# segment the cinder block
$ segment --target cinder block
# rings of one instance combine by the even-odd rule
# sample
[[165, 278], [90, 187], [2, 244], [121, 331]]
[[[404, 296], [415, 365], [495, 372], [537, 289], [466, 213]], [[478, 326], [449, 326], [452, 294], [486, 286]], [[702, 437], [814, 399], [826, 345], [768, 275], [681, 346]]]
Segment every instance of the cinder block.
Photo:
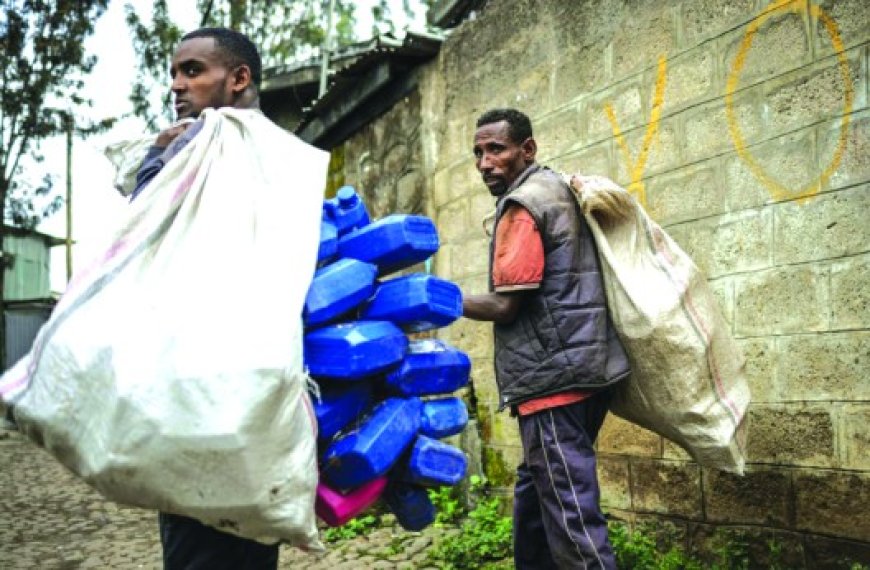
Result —
[[[555, 65], [554, 97], [553, 101], [555, 105], [565, 104], [581, 96], [587, 95], [609, 83], [610, 71], [605, 53], [600, 44], [591, 43], [577, 46], [565, 45], [556, 58]], [[582, 31], [574, 28], [572, 33], [580, 36]], [[570, 22], [576, 15], [572, 14]]]
[[723, 183], [726, 189], [726, 210], [735, 211], [747, 208], [759, 207], [774, 202], [770, 191], [765, 185], [750, 169], [744, 160], [737, 156], [736, 152], [730, 152], [717, 160], [722, 173]]
[[771, 403], [781, 401], [780, 393], [776, 385], [777, 356], [775, 339], [771, 337], [757, 337], [737, 340], [745, 359], [745, 370], [746, 378], [750, 388], [752, 403]]
[[819, 405], [765, 405], [757, 404], [750, 407], [749, 427], [748, 460], [752, 462], [777, 464], [830, 467], [836, 465], [835, 448], [835, 432], [833, 418], [827, 406]]
[[601, 504], [604, 509], [614, 508], [627, 510], [631, 508], [631, 498], [628, 459], [600, 454], [597, 458], [597, 469], [601, 498]]
[[857, 472], [807, 470], [801, 470], [794, 473], [796, 526], [800, 530], [870, 542], [870, 519], [864, 506], [870, 504], [870, 474]]
[[[687, 110], [678, 115], [683, 124], [682, 128], [683, 136], [682, 158], [686, 162], [693, 162], [719, 155], [735, 148], [728, 122], [724, 98], [720, 98]], [[760, 97], [760, 90], [746, 90], [735, 95], [734, 106], [734, 116], [743, 140], [747, 145], [751, 145], [765, 137], [763, 117], [763, 104]]]
[[469, 221], [471, 225], [468, 232], [472, 236], [483, 238], [489, 238], [484, 229], [483, 219], [494, 219], [496, 200], [489, 193], [489, 192], [482, 189], [471, 196], [470, 201]]
[[[452, 166], [449, 171], [450, 175], [449, 183], [451, 200], [463, 198], [470, 198], [482, 194], [488, 194], [488, 191], [474, 165], [473, 155], [469, 152], [460, 158], [459, 162]], [[471, 141], [467, 145], [471, 147]]]
[[701, 165], [685, 167], [672, 173], [657, 176], [650, 179], [646, 186], [647, 210], [651, 217], [664, 226], [676, 223], [702, 218], [721, 213], [723, 208], [725, 190], [721, 184], [721, 179], [711, 163], [702, 163]]
[[649, 457], [661, 457], [662, 451], [662, 438], [651, 432], [619, 417], [611, 413], [606, 418], [597, 439], [597, 449], [601, 452], [611, 454], [618, 454]]
[[445, 279], [451, 280], [459, 276], [454, 276], [452, 272], [451, 251], [454, 246], [447, 244], [441, 244], [438, 250], [434, 257], [434, 273], [438, 276]]
[[[439, 209], [436, 222], [439, 235], [445, 243], [452, 243], [457, 245], [457, 254], [468, 248], [464, 238], [469, 233], [469, 223], [468, 218], [469, 202], [469, 198], [462, 198], [451, 202]], [[454, 274], [458, 276], [463, 275], [455, 272]]]
[[773, 217], [768, 209], [748, 210], [719, 217], [713, 229], [708, 276], [713, 277], [768, 268], [771, 264], [771, 243], [773, 231]]
[[692, 460], [691, 455], [683, 448], [679, 445], [671, 441], [666, 438], [662, 438], [663, 447], [662, 458], [671, 460], [690, 461]]
[[703, 486], [706, 521], [733, 524], [755, 524], [785, 528], [791, 526], [789, 511], [791, 499], [791, 484], [789, 471], [783, 469], [760, 467], [749, 467], [743, 477], [711, 469], [703, 469]]
[[698, 521], [702, 515], [700, 473], [700, 468], [694, 463], [664, 460], [639, 460], [632, 460], [630, 464], [633, 506], [636, 511], [680, 516]]
[[720, 313], [724, 318], [729, 326], [729, 330], [733, 330], [734, 300], [734, 284], [733, 279], [727, 277], [709, 280], [708, 284], [712, 292], [718, 306]]
[[566, 107], [541, 119], [535, 121], [534, 126], [535, 139], [538, 144], [538, 153], [539, 161], [546, 162], [553, 157], [558, 157], [582, 145], [586, 136], [579, 105], [575, 104]]
[[870, 383], [867, 378], [870, 367], [870, 332], [864, 331], [785, 336], [777, 338], [777, 382], [780, 400], [788, 401], [870, 400]]
[[[673, 168], [680, 164], [680, 136], [677, 131], [678, 126], [676, 121], [670, 119], [660, 120], [656, 133], [649, 146], [645, 161], [641, 170], [641, 177], [646, 178], [650, 176]], [[619, 180], [632, 181], [631, 174], [640, 166], [641, 153], [650, 125], [646, 124], [633, 129], [624, 135], [629, 154], [627, 158], [623, 148], [614, 140], [615, 158], [618, 165], [617, 176]]]
[[849, 122], [844, 150], [841, 154], [838, 149], [841, 135], [842, 121], [837, 119], [822, 124], [817, 127], [818, 131], [819, 150], [817, 167], [818, 176], [836, 162], [837, 166], [824, 188], [831, 189], [839, 188], [870, 181], [870, 112], [864, 111], [849, 116]]
[[[843, 448], [843, 464], [845, 468], [861, 470], [870, 472], [870, 454], [868, 450], [870, 446], [870, 401], [865, 400], [864, 402], [850, 403], [843, 404], [841, 422], [843, 432], [842, 436]], [[868, 383], [865, 377], [864, 384]]]
[[718, 0], [693, 0], [689, 2], [685, 2], [680, 5], [680, 27], [681, 47], [685, 48], [694, 46], [702, 41], [722, 34], [751, 19], [756, 14], [757, 0], [736, 0], [729, 2], [722, 2]]
[[461, 318], [450, 325], [451, 331], [451, 342], [458, 348], [468, 353], [472, 359], [481, 359], [489, 357], [491, 359], [493, 350], [492, 329], [492, 324]]
[[[701, 102], [721, 93], [721, 87], [714, 83], [714, 76], [717, 56], [713, 50], [714, 44], [708, 43], [677, 56], [667, 61], [667, 72], [663, 112], [669, 113], [689, 105]], [[646, 85], [654, 86], [658, 76], [658, 68], [646, 71]], [[654, 92], [651, 86], [650, 93]]]
[[776, 201], [789, 200], [818, 190], [817, 183], [819, 175], [815, 167], [814, 156], [816, 141], [813, 129], [809, 128], [795, 133], [777, 138], [758, 145], [747, 147], [746, 152], [751, 155], [763, 174], [760, 178], [757, 173], [753, 173], [759, 180], [771, 200]]
[[[832, 329], [870, 328], [870, 255], [864, 255], [847, 258], [832, 264], [831, 271], [831, 297]], [[867, 232], [866, 223], [863, 231]], [[869, 188], [864, 187], [865, 194]]]
[[615, 78], [620, 78], [655, 64], [660, 54], [670, 53], [676, 45], [676, 20], [675, 9], [652, 0], [642, 0], [623, 10], [623, 18], [613, 36], [613, 70]]
[[870, 224], [867, 219], [870, 208], [870, 187], [864, 186], [814, 196], [800, 202], [779, 203], [775, 208], [775, 242], [774, 257], [777, 264], [790, 264], [846, 256], [870, 250]]
[[642, 90], [639, 79], [620, 83], [586, 99], [586, 125], [587, 129], [585, 141], [589, 143], [611, 137], [615, 135], [615, 131], [605, 109], [609, 105], [612, 109], [620, 132], [625, 132], [646, 122], [647, 116], [645, 112], [646, 104], [642, 98]]
[[859, 542], [851, 540], [834, 538], [818, 535], [806, 534], [803, 541], [806, 562], [804, 567], [816, 569], [829, 568], [853, 568], [857, 570], [861, 567], [851, 566], [851, 563], [867, 565], [870, 560], [870, 542], [865, 541]]
[[[739, 86], [744, 87], [802, 66], [808, 64], [812, 58], [807, 32], [808, 28], [802, 16], [789, 10], [783, 10], [767, 18], [755, 33], [740, 74]], [[725, 54], [723, 62], [726, 75], [732, 71], [738, 51], [745, 37], [748, 26], [742, 26], [721, 38], [719, 52]]]
[[490, 238], [482, 238], [472, 239], [466, 238], [467, 241], [463, 241], [462, 245], [454, 247], [451, 257], [452, 266], [451, 271], [454, 275], [463, 277], [474, 275], [487, 274], [489, 265], [488, 257]]
[[551, 162], [552, 167], [568, 173], [579, 173], [587, 175], [599, 175], [615, 179], [613, 140], [607, 140], [587, 147]]
[[[866, 3], [861, 0], [820, 0], [815, 2], [836, 25], [839, 37], [842, 43], [847, 47], [865, 43], [870, 39], [870, 13], [867, 9]], [[820, 20], [816, 20], [814, 24], [816, 44], [819, 53], [835, 53], [831, 34]]]
[[757, 272], [736, 280], [735, 323], [735, 333], [739, 336], [760, 336], [774, 334], [823, 331], [828, 329], [829, 272], [827, 268], [814, 265], [798, 265]]
[[[841, 116], [845, 110], [846, 83], [842, 75], [841, 66], [837, 57], [832, 56], [817, 64], [774, 79], [764, 84], [765, 100], [768, 111], [769, 124], [773, 132], [784, 132], [815, 123], [824, 119]], [[867, 104], [865, 95], [862, 50], [854, 49], [847, 54], [847, 67], [853, 91], [853, 110], [864, 108]]]
[[712, 219], [708, 218], [669, 225], [663, 229], [675, 240], [682, 250], [691, 257], [693, 261], [706, 276], [710, 276], [710, 268], [713, 236], [715, 223]]

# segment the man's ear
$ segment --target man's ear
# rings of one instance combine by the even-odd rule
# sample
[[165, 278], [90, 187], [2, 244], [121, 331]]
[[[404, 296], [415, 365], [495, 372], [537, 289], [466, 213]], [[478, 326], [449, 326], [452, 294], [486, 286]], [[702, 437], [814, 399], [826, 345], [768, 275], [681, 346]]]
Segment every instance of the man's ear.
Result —
[[537, 145], [535, 139], [531, 137], [529, 137], [522, 143], [521, 148], [523, 155], [524, 160], [528, 163], [534, 162], [537, 150]]
[[252, 76], [251, 71], [248, 65], [242, 64], [232, 70], [232, 84], [231, 89], [234, 94], [240, 94], [246, 90], [252, 83]]

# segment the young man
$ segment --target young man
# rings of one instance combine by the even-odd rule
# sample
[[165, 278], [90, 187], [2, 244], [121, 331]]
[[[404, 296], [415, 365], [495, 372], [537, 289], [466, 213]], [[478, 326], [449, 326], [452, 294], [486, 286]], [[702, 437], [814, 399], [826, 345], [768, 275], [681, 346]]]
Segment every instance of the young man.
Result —
[[525, 461], [517, 469], [514, 509], [514, 544], [516, 569], [616, 568], [600, 503], [593, 444], [608, 409], [611, 386], [629, 374], [628, 359], [609, 319], [595, 244], [570, 188], [553, 172], [535, 163], [537, 149], [528, 117], [515, 109], [494, 109], [479, 117], [473, 146], [477, 169], [496, 201], [495, 231], [490, 248], [490, 293], [464, 296], [464, 317], [494, 322], [495, 368], [502, 408], [508, 407], [518, 416]]
[[[258, 88], [261, 78], [261, 60], [256, 47], [246, 36], [225, 28], [202, 28], [184, 36], [173, 57], [170, 68], [174, 106], [178, 119], [196, 119], [205, 108], [258, 108]], [[273, 570], [277, 568], [279, 549], [277, 545], [266, 545], [216, 530], [188, 517], [165, 513], [159, 513], [160, 534], [163, 551], [164, 567], [170, 570]], [[147, 190], [147, 185], [160, 171], [201, 129], [202, 122], [195, 121], [167, 129], [159, 134], [137, 174], [137, 185], [130, 200]]]

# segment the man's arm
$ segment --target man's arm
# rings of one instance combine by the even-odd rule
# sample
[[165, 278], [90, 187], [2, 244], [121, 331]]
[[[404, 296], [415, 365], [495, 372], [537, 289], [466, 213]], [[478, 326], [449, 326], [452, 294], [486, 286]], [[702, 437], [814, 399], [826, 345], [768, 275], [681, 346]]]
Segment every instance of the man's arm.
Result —
[[187, 136], [181, 138], [171, 153], [167, 153], [167, 147], [188, 129], [192, 123], [187, 122], [166, 129], [159, 134], [154, 143], [149, 149], [145, 158], [136, 175], [136, 186], [130, 197], [131, 201], [137, 197], [150, 182], [162, 169], [171, 156], [167, 156], [167, 154], [175, 155], [200, 129], [199, 128], [191, 129]]
[[524, 292], [518, 291], [509, 293], [493, 293], [463, 296], [463, 316], [474, 320], [494, 322], [498, 324], [509, 324], [514, 320], [524, 300]]

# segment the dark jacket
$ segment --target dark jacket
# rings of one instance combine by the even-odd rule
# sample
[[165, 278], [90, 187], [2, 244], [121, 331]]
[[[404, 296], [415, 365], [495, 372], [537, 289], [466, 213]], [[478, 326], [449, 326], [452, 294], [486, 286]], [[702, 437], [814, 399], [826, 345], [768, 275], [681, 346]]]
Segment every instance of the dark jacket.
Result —
[[[495, 324], [495, 370], [501, 398], [500, 408], [543, 396], [574, 389], [593, 390], [611, 385], [627, 376], [630, 370], [627, 356], [616, 334], [607, 310], [605, 293], [594, 240], [570, 188], [557, 174], [534, 164], [518, 178], [497, 205], [496, 227], [508, 205], [515, 203], [527, 209], [535, 220], [543, 241], [545, 260], [544, 273], [540, 288], [527, 296], [516, 318], [508, 325]], [[490, 288], [493, 288], [490, 262]]]

